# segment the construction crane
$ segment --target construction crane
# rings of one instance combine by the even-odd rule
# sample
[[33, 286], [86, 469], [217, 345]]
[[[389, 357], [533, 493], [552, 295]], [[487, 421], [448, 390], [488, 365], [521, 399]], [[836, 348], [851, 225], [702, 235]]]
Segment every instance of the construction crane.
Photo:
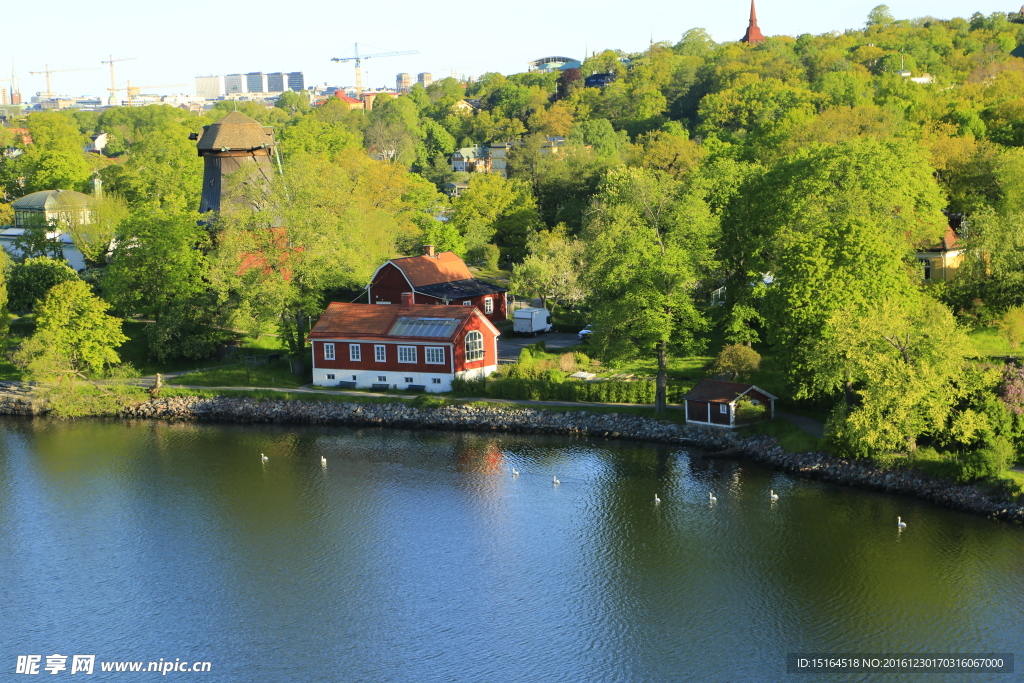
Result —
[[110, 79], [111, 85], [108, 89], [110, 92], [110, 96], [108, 100], [109, 105], [116, 105], [116, 93], [118, 89], [116, 87], [115, 70], [114, 63], [122, 61], [131, 61], [138, 58], [128, 58], [114, 59], [111, 54], [108, 60], [101, 60], [101, 63], [110, 65]]
[[355, 45], [355, 56], [343, 58], [332, 58], [331, 61], [340, 62], [355, 61], [355, 73], [357, 97], [361, 97], [363, 92], [362, 81], [361, 61], [369, 58], [419, 54], [419, 50], [383, 52], [365, 55], [359, 55], [359, 46], [357, 42]]
[[28, 72], [33, 75], [36, 75], [45, 73], [46, 77], [46, 92], [39, 94], [42, 96], [48, 98], [53, 98], [54, 96], [51, 85], [51, 74], [53, 73], [90, 70], [97, 70], [99, 67], [86, 68], [64, 69], [52, 69], [47, 65], [45, 65], [44, 70], [36, 72]]
[[[128, 80], [125, 87], [110, 89], [115, 92], [122, 91], [126, 91], [126, 103], [128, 107], [133, 106], [134, 99], [140, 95], [142, 89], [147, 88], [185, 87], [190, 84], [176, 84], [154, 85], [147, 84], [143, 85], [133, 86]], [[111, 104], [116, 105], [116, 100]], [[112, 101], [116, 97], [112, 95]]]

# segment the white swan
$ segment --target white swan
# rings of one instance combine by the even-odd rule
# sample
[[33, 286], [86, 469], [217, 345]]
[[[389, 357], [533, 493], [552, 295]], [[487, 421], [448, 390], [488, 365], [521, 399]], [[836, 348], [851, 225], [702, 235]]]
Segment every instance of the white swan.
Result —
[[777, 494], [776, 495], [772, 489], [770, 492], [770, 500], [774, 502], [774, 501], [778, 501], [779, 497]]
[[906, 527], [907, 525], [901, 521], [901, 517], [898, 516], [898, 523], [897, 525], [899, 529], [907, 528]]
[[512, 467], [512, 475], [513, 477], [517, 477], [521, 474], [520, 473], [516, 468]]
[[717, 500], [718, 499], [714, 496], [712, 492], [709, 492], [709, 501], [712, 502], [716, 502]]
[[654, 496], [654, 502], [655, 504], [659, 504], [661, 501], [661, 500], [656, 493]]
[[261, 460], [264, 462], [268, 461], [269, 459], [265, 454], [261, 453]]
[[553, 475], [553, 485], [556, 486], [560, 484], [561, 482], [556, 478], [558, 477]]
[[326, 467], [327, 463], [326, 457], [322, 455], [321, 460], [321, 465], [325, 467]]

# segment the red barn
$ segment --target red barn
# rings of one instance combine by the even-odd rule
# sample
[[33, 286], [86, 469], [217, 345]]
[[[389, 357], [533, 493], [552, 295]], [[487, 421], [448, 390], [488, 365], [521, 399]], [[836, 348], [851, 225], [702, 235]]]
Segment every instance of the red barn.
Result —
[[507, 320], [507, 290], [495, 285], [473, 277], [462, 259], [451, 251], [435, 253], [432, 246], [427, 246], [425, 255], [392, 259], [376, 270], [367, 289], [369, 304], [391, 304], [399, 302], [403, 293], [413, 293], [415, 304], [432, 304], [476, 306], [492, 323]]
[[500, 332], [474, 306], [412, 305], [412, 293], [407, 293], [400, 304], [386, 306], [346, 303], [331, 303], [309, 334], [313, 352], [313, 384], [320, 386], [339, 386], [351, 388], [401, 389], [440, 392], [451, 390], [451, 379], [458, 377], [467, 379], [490, 375], [498, 366], [497, 341]]
[[704, 379], [683, 396], [685, 406], [687, 423], [731, 428], [735, 426], [737, 402], [744, 396], [754, 405], [764, 405], [766, 408], [763, 419], [772, 419], [774, 415], [774, 402], [778, 398], [751, 384], [739, 383]]

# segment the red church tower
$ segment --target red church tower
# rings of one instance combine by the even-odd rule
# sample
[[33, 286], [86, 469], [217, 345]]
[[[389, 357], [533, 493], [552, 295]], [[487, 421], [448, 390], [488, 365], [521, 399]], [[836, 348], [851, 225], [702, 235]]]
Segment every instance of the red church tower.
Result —
[[749, 25], [743, 38], [740, 39], [740, 42], [745, 42], [752, 45], [756, 45], [765, 42], [766, 39], [763, 35], [757, 24], [756, 10], [754, 0], [751, 0], [751, 5]]

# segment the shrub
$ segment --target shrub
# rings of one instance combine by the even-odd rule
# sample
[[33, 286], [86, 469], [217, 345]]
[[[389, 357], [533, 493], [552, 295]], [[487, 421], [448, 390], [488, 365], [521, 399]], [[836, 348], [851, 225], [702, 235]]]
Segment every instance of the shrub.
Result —
[[574, 373], [577, 369], [577, 363], [573, 353], [569, 352], [560, 355], [558, 363], [560, 370], [566, 373]]
[[760, 368], [761, 357], [754, 349], [741, 344], [732, 344], [724, 347], [712, 365], [712, 372], [716, 375], [729, 375], [733, 380], [747, 376]]
[[589, 367], [591, 363], [590, 357], [585, 353], [581, 351], [573, 351], [572, 354], [574, 358], [575, 362], [578, 367]]
[[1024, 307], [1018, 306], [1008, 310], [1001, 316], [997, 322], [997, 326], [1001, 335], [1006, 339], [1012, 349], [1018, 348], [1024, 340]]
[[766, 406], [762, 404], [754, 404], [750, 398], [746, 396], [742, 396], [737, 400], [736, 413], [736, 421], [740, 424], [745, 424], [755, 422], [762, 419], [766, 411]]
[[533, 354], [530, 347], [524, 347], [520, 352], [518, 359], [519, 364], [527, 364], [533, 362]]

